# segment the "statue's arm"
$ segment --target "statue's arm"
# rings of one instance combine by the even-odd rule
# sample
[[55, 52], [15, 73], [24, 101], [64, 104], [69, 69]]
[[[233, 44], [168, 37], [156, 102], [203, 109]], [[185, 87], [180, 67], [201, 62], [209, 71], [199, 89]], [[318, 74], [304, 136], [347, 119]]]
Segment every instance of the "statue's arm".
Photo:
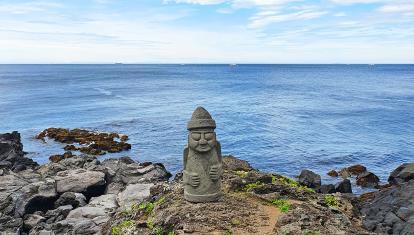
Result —
[[216, 152], [218, 160], [218, 163], [214, 165], [211, 166], [209, 172], [210, 178], [214, 181], [215, 181], [219, 180], [221, 176], [223, 171], [222, 168], [222, 164], [221, 147], [220, 142], [217, 141], [216, 144]]
[[217, 145], [215, 146], [217, 146], [217, 150], [218, 160], [221, 165], [222, 162], [222, 158], [221, 149], [221, 145], [219, 141], [217, 141]]
[[184, 166], [184, 170], [186, 169], [188, 156], [189, 150], [187, 145], [184, 149], [183, 154], [183, 160]]
[[186, 170], [187, 166], [188, 155], [189, 149], [188, 151], [188, 147], [187, 145], [184, 149], [183, 154], [183, 164], [184, 162], [183, 171], [183, 183], [186, 184], [190, 184], [190, 179], [191, 181], [189, 174]]

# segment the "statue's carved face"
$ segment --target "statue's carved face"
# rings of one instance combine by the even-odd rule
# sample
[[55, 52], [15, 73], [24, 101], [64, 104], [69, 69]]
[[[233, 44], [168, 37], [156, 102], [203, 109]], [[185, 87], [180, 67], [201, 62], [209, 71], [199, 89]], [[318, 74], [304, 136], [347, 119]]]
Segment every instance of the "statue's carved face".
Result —
[[215, 132], [211, 129], [201, 129], [197, 130], [198, 129], [190, 131], [189, 136], [189, 147], [193, 149], [198, 152], [207, 152], [214, 148], [216, 144], [216, 137]]

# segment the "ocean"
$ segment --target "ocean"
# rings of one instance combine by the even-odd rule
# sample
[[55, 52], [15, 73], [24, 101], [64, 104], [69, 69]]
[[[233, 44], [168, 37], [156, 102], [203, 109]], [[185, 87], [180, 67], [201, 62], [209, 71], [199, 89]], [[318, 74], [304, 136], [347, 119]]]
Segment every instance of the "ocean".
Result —
[[302, 169], [309, 169], [321, 174], [324, 183], [335, 182], [326, 173], [330, 170], [361, 163], [385, 182], [390, 172], [403, 162], [414, 162], [414, 65], [193, 65], [140, 65], [115, 64], [111, 65], [0, 65], [0, 132], [20, 131], [25, 151], [38, 163], [47, 163], [49, 155], [63, 153], [62, 145], [49, 140], [46, 144], [32, 138], [47, 127], [84, 128], [101, 131], [116, 132], [129, 135], [132, 147], [130, 151], [98, 157], [102, 159], [115, 156], [129, 156], [138, 161], [162, 162], [173, 174], [182, 168], [182, 154], [187, 138], [186, 124], [196, 106], [204, 106], [217, 122], [217, 136], [221, 144], [223, 154], [230, 154], [249, 161], [254, 167], [264, 171], [281, 173], [293, 177], [298, 175]]

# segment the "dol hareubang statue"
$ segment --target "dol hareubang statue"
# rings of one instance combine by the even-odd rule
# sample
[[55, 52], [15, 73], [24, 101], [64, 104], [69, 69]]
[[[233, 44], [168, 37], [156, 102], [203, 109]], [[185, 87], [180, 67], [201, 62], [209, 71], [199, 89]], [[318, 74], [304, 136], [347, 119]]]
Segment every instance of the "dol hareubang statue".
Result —
[[187, 129], [189, 130], [188, 140], [188, 144], [184, 150], [184, 169], [183, 173], [184, 191], [184, 197], [187, 201], [194, 202], [206, 202], [217, 201], [221, 196], [221, 185], [222, 163], [221, 148], [220, 144], [216, 139], [216, 135], [214, 131], [216, 125], [208, 111], [201, 107], [198, 107], [193, 113], [191, 119], [188, 123]]

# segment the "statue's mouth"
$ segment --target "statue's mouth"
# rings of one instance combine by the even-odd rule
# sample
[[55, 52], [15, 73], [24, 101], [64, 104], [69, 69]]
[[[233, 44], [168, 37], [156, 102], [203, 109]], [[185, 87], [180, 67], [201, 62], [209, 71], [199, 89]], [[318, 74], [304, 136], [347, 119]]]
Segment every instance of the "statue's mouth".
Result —
[[209, 149], [209, 145], [208, 144], [206, 145], [199, 145], [199, 149], [202, 150], [208, 150]]

